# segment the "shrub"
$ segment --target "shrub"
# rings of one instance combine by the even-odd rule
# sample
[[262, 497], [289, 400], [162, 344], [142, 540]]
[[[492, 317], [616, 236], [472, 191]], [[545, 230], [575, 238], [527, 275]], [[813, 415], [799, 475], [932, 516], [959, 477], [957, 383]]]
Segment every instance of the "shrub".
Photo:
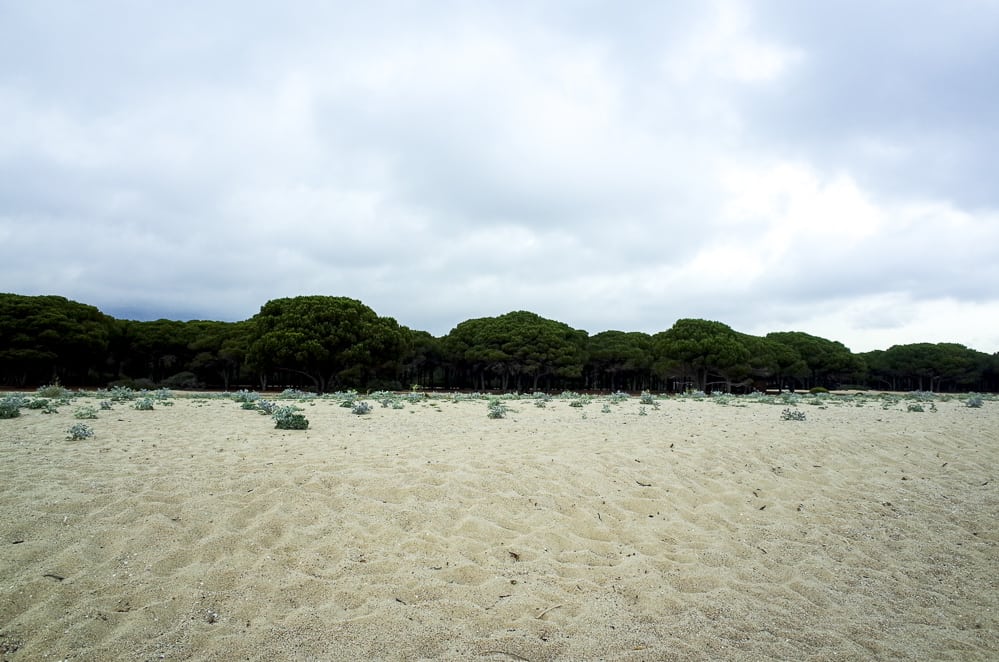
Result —
[[94, 432], [88, 425], [81, 423], [76, 423], [67, 430], [67, 440], [84, 440], [94, 436]]
[[144, 397], [135, 401], [133, 406], [136, 410], [149, 411], [154, 409], [154, 403], [151, 397]]
[[256, 392], [244, 390], [240, 390], [232, 394], [232, 398], [235, 402], [244, 403], [248, 402], [252, 403], [260, 399], [261, 396]]
[[820, 386], [816, 386], [809, 389], [809, 394], [827, 394], [830, 392], [827, 388]]
[[240, 408], [244, 410], [257, 410], [258, 408], [257, 403], [250, 401], [244, 401], [240, 403]]
[[968, 398], [965, 401], [965, 406], [971, 408], [980, 408], [984, 405], [984, 400], [982, 396], [978, 394], [970, 394]]
[[112, 402], [108, 400], [102, 400], [99, 405], [101, 410], [112, 410]]
[[639, 416], [646, 416], [648, 415], [645, 407], [640, 405], [638, 413]]
[[46, 398], [36, 398], [27, 402], [26, 407], [29, 409], [35, 410], [48, 408], [50, 405], [50, 400]]
[[78, 419], [95, 419], [98, 417], [97, 413], [97, 409], [92, 406], [86, 405], [77, 408], [74, 412], [74, 417]]
[[604, 403], [601, 409], [601, 413], [611, 413], [610, 405], [606, 403]]
[[276, 424], [276, 429], [289, 430], [304, 430], [308, 428], [309, 423], [305, 416], [299, 413], [296, 407], [290, 406], [284, 406], [276, 408], [272, 416]]
[[651, 393], [643, 390], [641, 393], [639, 400], [640, 404], [645, 405], [655, 405], [655, 400]]
[[356, 415], [364, 415], [370, 413], [372, 409], [371, 405], [364, 401], [359, 401], [354, 404], [352, 408], [352, 413]]
[[9, 395], [0, 400], [0, 419], [12, 419], [20, 416], [20, 408], [26, 405], [26, 399], [22, 395]]
[[123, 402], [132, 400], [137, 396], [134, 390], [127, 386], [113, 386], [109, 391], [109, 395], [112, 402]]
[[907, 408], [907, 412], [923, 412], [925, 411], [923, 407], [920, 403], [908, 403]]
[[197, 375], [189, 371], [184, 371], [170, 376], [163, 380], [162, 384], [170, 388], [183, 389], [197, 389], [203, 387], [203, 383], [198, 379]]
[[58, 380], [55, 380], [52, 384], [42, 386], [37, 389], [37, 395], [47, 398], [60, 399], [71, 397], [71, 392], [60, 384]]
[[[255, 406], [261, 415], [272, 415], [277, 411], [278, 407], [277, 403], [271, 401], [259, 400]], [[251, 403], [244, 403], [243, 408], [253, 408]], [[251, 404], [251, 407], [246, 407], [246, 404]]]
[[789, 408], [785, 408], [781, 414], [781, 420], [790, 421], [805, 421], [806, 417], [805, 412]]
[[488, 418], [495, 419], [504, 418], [508, 410], [505, 404], [495, 397], [488, 402]]

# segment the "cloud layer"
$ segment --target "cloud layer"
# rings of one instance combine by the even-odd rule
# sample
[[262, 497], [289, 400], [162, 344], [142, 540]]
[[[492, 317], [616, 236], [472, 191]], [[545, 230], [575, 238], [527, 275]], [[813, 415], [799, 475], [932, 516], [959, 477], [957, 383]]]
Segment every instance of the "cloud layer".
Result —
[[999, 64], [999, 4], [988, 1], [840, 3], [826, 7], [769, 2], [646, 3], [400, 2], [211, 3], [211, 7], [105, 1], [8, 3], [0, 12], [0, 289], [26, 294], [60, 293], [121, 317], [246, 319], [270, 298], [317, 293], [357, 297], [380, 313], [441, 336], [463, 319], [525, 309], [586, 329], [664, 330], [680, 317], [706, 317], [750, 333], [798, 329], [842, 341], [857, 352], [908, 342], [960, 342], [984, 351], [999, 352], [999, 202], [993, 181], [999, 145], [992, 74]]

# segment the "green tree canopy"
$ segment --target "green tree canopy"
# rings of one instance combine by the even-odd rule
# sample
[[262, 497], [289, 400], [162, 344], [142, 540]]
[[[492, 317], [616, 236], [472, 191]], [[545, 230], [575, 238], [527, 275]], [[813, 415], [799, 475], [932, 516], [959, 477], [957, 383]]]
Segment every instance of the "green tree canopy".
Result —
[[681, 382], [691, 378], [698, 389], [705, 390], [710, 379], [716, 378], [725, 383], [728, 389], [735, 381], [747, 379], [751, 372], [751, 353], [743, 336], [721, 322], [698, 319], [680, 319], [668, 330], [654, 335], [652, 339], [656, 370], [664, 377], [679, 378]]
[[649, 334], [640, 332], [627, 332], [615, 330], [608, 330], [589, 337], [587, 342], [588, 366], [593, 378], [593, 384], [597, 389], [605, 385], [612, 391], [628, 380], [640, 381], [644, 384], [652, 363], [652, 339]]
[[361, 386], [377, 375], [390, 371], [394, 374], [408, 341], [406, 334], [394, 319], [379, 316], [370, 308], [359, 301], [344, 297], [316, 296], [302, 296], [270, 300], [252, 319], [252, 339], [249, 349], [249, 358], [256, 368], [264, 373], [283, 371], [304, 375], [312, 381], [320, 393], [334, 386]]
[[499, 316], [468, 320], [455, 327], [444, 340], [445, 353], [449, 360], [460, 369], [466, 370], [484, 385], [490, 375], [498, 377], [503, 389], [509, 388], [512, 380], [519, 391], [527, 379], [535, 390], [542, 379], [556, 377], [572, 378], [580, 376], [586, 359], [585, 349], [586, 333], [572, 328], [563, 323], [547, 319], [528, 311], [516, 311]]
[[808, 375], [804, 385], [807, 387], [816, 385], [833, 386], [844, 380], [861, 380], [866, 372], [866, 366], [862, 358], [853, 354], [842, 343], [801, 332], [773, 332], [766, 335], [767, 340], [775, 341], [795, 350], [804, 362], [804, 372]]
[[98, 377], [103, 369], [110, 335], [114, 320], [100, 312], [97, 308], [56, 296], [25, 296], [14, 294], [0, 294], [0, 368], [6, 378], [19, 385], [29, 382], [49, 381], [56, 379], [79, 382]]

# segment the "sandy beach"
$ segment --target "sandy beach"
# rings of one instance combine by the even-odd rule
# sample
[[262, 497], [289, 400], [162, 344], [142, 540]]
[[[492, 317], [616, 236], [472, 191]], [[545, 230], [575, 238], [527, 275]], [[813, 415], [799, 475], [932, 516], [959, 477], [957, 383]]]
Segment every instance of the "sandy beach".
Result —
[[123, 401], [89, 421], [94, 438], [66, 440], [76, 407], [98, 401], [83, 397], [49, 415], [33, 409], [0, 425], [0, 660], [723, 660], [982, 660], [999, 658], [999, 401], [975, 409], [956, 399], [934, 402], [935, 411], [909, 412], [903, 400], [885, 407], [876, 398], [827, 397], [818, 405], [798, 404], [806, 421], [782, 420], [783, 406], [759, 401], [669, 398], [651, 407], [599, 398], [581, 408], [557, 397], [540, 409], [529, 399], [509, 400], [506, 418], [489, 419], [485, 399], [426, 398], [356, 416], [333, 398], [299, 402], [311, 425], [304, 431], [276, 430], [272, 420], [229, 399], [179, 395], [144, 412]]

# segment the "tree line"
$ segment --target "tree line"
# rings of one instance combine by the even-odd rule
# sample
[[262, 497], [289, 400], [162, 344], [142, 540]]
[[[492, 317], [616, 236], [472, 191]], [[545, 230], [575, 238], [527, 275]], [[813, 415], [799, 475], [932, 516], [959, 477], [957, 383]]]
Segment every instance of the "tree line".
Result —
[[131, 386], [229, 390], [295, 388], [312, 391], [409, 389], [414, 383], [422, 388], [519, 391], [550, 390], [704, 391], [797, 390], [851, 386], [891, 390], [962, 391], [999, 391], [999, 353], [990, 355], [953, 343], [916, 343], [856, 354], [839, 342], [796, 331], [755, 336], [738, 332], [722, 322], [684, 318], [656, 334], [611, 330], [593, 334], [524, 310], [463, 321], [442, 338], [398, 324], [394, 318], [381, 316], [360, 301], [344, 297], [303, 296], [270, 300], [252, 318], [237, 322], [116, 319], [91, 306], [60, 297], [0, 294], [0, 386], [22, 389], [56, 382], [77, 387]]

